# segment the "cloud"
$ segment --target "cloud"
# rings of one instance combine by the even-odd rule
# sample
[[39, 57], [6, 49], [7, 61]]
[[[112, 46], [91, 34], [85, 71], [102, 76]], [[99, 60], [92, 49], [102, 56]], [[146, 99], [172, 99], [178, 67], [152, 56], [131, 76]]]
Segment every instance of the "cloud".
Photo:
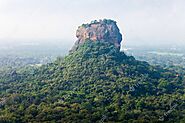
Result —
[[181, 43], [185, 42], [185, 16], [183, 12], [185, 11], [184, 4], [185, 6], [185, 1], [181, 0], [138, 0], [77, 0], [36, 0], [5, 0], [7, 1], [0, 0], [0, 18], [2, 18], [0, 21], [0, 42], [2, 42], [6, 39], [7, 40], [50, 40], [61, 39], [71, 40], [71, 44], [75, 39], [76, 41], [75, 32], [76, 28], [83, 23], [86, 23], [92, 20], [96, 19], [109, 18], [114, 19], [117, 21], [121, 31], [124, 35], [124, 41], [131, 44], [164, 42], [162, 43]]

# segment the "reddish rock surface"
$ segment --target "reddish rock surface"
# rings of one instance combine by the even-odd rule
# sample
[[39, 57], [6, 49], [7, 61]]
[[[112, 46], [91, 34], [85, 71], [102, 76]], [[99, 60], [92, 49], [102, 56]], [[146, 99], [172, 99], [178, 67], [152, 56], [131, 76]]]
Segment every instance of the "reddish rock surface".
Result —
[[96, 21], [96, 20], [91, 22], [90, 24], [83, 24], [80, 26], [78, 28], [76, 32], [76, 36], [78, 39], [73, 47], [71, 51], [76, 51], [74, 50], [78, 49], [79, 45], [83, 44], [84, 42], [88, 40], [95, 41], [101, 41], [110, 42], [114, 44], [117, 48], [120, 48], [120, 44], [122, 40], [122, 36], [117, 25], [115, 21], [111, 20], [103, 19], [105, 20]]

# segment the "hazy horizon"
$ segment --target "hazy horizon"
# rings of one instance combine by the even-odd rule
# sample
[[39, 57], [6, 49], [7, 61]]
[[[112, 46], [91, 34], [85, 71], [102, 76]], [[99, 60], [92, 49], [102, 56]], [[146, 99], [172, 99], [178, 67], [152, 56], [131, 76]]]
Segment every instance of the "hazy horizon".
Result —
[[63, 1], [55, 0], [52, 1], [48, 0], [5, 0], [7, 1], [0, 0], [0, 45], [13, 45], [19, 43], [48, 43], [59, 43], [62, 45], [72, 45], [76, 41], [75, 32], [78, 26], [84, 23], [88, 23], [92, 20], [97, 20], [106, 18], [115, 20], [117, 23], [123, 36], [123, 44], [130, 45], [152, 45], [161, 44], [165, 45], [169, 44], [180, 45], [185, 44], [185, 16], [183, 12], [185, 9], [185, 1], [181, 0], [149, 0], [151, 1], [143, 0], [117, 0], [113, 1], [109, 0], [83, 0], [73, 1], [61, 0]]

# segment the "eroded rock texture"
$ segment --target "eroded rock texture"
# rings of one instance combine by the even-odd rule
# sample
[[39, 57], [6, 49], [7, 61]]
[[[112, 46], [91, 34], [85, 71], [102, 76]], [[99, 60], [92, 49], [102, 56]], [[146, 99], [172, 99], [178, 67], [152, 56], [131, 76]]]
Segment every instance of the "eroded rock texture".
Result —
[[117, 25], [115, 21], [111, 20], [103, 19], [105, 20], [93, 21], [89, 24], [83, 24], [80, 26], [78, 28], [76, 32], [76, 36], [78, 39], [73, 47], [71, 51], [74, 51], [78, 49], [78, 47], [86, 41], [88, 40], [95, 41], [101, 41], [110, 42], [114, 44], [117, 48], [120, 48], [120, 44], [122, 40], [122, 36]]

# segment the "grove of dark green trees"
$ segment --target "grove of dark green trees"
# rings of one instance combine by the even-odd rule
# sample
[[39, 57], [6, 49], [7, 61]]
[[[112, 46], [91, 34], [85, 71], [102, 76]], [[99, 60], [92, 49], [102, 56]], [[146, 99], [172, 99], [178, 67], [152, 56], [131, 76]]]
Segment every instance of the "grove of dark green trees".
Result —
[[14, 73], [4, 73], [0, 79], [0, 123], [34, 123], [38, 122], [55, 123], [55, 122], [62, 123], [97, 123], [101, 122], [108, 123], [164, 123], [185, 123], [185, 84], [184, 75], [177, 73], [172, 70], [164, 69], [160, 67], [155, 67], [150, 65], [146, 62], [138, 61], [134, 57], [125, 55], [124, 52], [120, 52], [112, 43], [98, 41], [94, 42], [90, 41], [86, 41], [77, 51], [71, 53], [63, 58], [58, 58], [55, 62], [44, 65], [38, 68], [31, 68], [19, 71], [14, 71]]

